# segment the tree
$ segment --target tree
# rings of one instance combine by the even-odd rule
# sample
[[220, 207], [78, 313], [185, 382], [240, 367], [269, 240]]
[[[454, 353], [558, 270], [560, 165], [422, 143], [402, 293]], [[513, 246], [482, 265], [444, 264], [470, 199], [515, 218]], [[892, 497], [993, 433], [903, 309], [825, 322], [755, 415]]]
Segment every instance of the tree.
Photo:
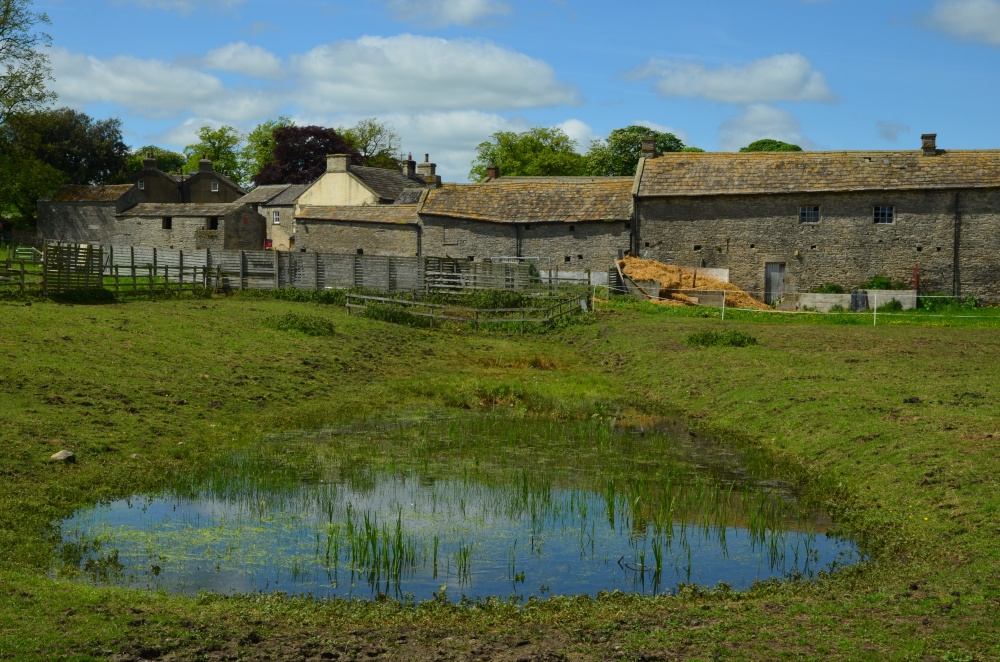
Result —
[[211, 160], [215, 171], [228, 176], [238, 183], [246, 183], [250, 179], [242, 169], [239, 153], [245, 138], [240, 132], [230, 126], [223, 125], [217, 129], [207, 126], [201, 127], [198, 131], [199, 142], [184, 147], [184, 153], [187, 158], [185, 170], [189, 172], [197, 172], [199, 168], [199, 161], [204, 158]]
[[653, 136], [656, 140], [656, 148], [659, 153], [682, 151], [684, 147], [683, 142], [673, 134], [666, 132], [659, 132], [644, 126], [632, 125], [613, 130], [606, 140], [597, 139], [592, 142], [586, 157], [589, 173], [598, 176], [631, 176], [635, 174], [642, 149], [642, 139]]
[[364, 165], [373, 167], [386, 168], [399, 168], [400, 139], [391, 126], [372, 117], [360, 120], [355, 126], [347, 129], [338, 128], [338, 132], [351, 144], [355, 147], [362, 157]]
[[739, 152], [743, 153], [754, 152], [798, 152], [803, 151], [800, 146], [773, 139], [760, 139], [740, 149]]
[[52, 194], [63, 184], [105, 184], [120, 179], [129, 150], [122, 140], [120, 119], [95, 120], [84, 113], [67, 108], [34, 112], [9, 115], [0, 128], [0, 164], [5, 175], [1, 183], [0, 209], [29, 218], [33, 217], [37, 199]]
[[282, 184], [308, 184], [322, 175], [326, 168], [326, 156], [332, 154], [350, 154], [355, 165], [362, 165], [362, 156], [355, 148], [333, 129], [319, 126], [286, 126], [275, 129], [274, 134], [275, 146], [273, 152], [274, 160], [263, 168], [253, 180], [255, 185]]
[[128, 181], [135, 174], [143, 170], [143, 161], [150, 156], [156, 160], [156, 167], [163, 172], [179, 172], [187, 164], [187, 158], [183, 154], [153, 145], [149, 145], [134, 150], [127, 156], [124, 169], [120, 181]]
[[583, 156], [576, 152], [577, 144], [559, 128], [536, 127], [520, 133], [507, 131], [494, 132], [490, 139], [477, 145], [477, 154], [469, 174], [470, 179], [481, 180], [487, 176], [487, 167], [496, 166], [502, 176], [568, 176], [586, 174], [586, 163]]
[[255, 127], [246, 137], [246, 143], [239, 153], [240, 169], [249, 181], [253, 181], [264, 168], [274, 160], [274, 149], [276, 145], [273, 133], [279, 128], [293, 126], [293, 122], [287, 116], [281, 116], [276, 120], [268, 120]]
[[47, 34], [36, 30], [37, 26], [51, 23], [47, 15], [30, 10], [31, 0], [0, 0], [0, 122], [4, 122], [11, 113], [29, 111], [54, 100], [57, 96], [46, 89], [46, 83], [52, 79], [48, 56], [44, 51], [51, 43], [51, 37]]

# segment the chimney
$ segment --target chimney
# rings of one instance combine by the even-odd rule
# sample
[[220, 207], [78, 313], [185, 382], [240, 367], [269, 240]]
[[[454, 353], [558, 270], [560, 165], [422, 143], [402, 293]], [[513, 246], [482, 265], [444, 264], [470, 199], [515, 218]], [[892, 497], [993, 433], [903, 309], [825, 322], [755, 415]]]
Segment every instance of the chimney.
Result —
[[936, 156], [938, 153], [936, 142], [937, 134], [924, 134], [921, 136], [922, 146], [922, 150], [923, 156]]
[[416, 162], [412, 158], [412, 154], [408, 154], [406, 159], [402, 161], [401, 166], [402, 173], [405, 178], [410, 179], [414, 178], [416, 173]]
[[211, 160], [207, 159], [208, 158], [204, 155], [199, 161], [199, 172], [213, 172], [213, 168]]
[[498, 166], [494, 165], [489, 165], [486, 170], [487, 174], [487, 181], [499, 179], [500, 175], [500, 171]]
[[429, 162], [429, 154], [425, 154], [425, 161], [416, 165], [417, 174], [428, 184], [435, 185], [440, 184], [440, 177], [436, 175], [436, 164]]
[[641, 146], [641, 157], [648, 159], [652, 159], [657, 157], [656, 146], [656, 138], [653, 136], [647, 136], [642, 139]]
[[151, 154], [147, 154], [142, 161], [143, 169], [146, 170], [154, 170], [157, 166], [157, 162], [155, 157]]
[[350, 163], [351, 157], [350, 155], [342, 154], [327, 155], [327, 168], [326, 172], [331, 173], [344, 173], [348, 172], [348, 167]]

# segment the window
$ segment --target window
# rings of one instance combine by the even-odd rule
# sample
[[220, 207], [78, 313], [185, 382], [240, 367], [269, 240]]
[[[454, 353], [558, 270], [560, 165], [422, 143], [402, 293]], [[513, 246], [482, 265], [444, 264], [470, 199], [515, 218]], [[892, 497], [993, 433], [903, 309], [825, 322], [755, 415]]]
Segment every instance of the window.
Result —
[[209, 230], [218, 230], [219, 224], [219, 220], [217, 216], [213, 216], [209, 218], [208, 227]]
[[172, 230], [172, 217], [163, 217], [161, 227], [164, 230]]
[[570, 232], [574, 232], [575, 230], [575, 226], [573, 225], [569, 225], [568, 227], [568, 231]]
[[279, 225], [281, 221], [280, 216], [280, 211], [278, 210], [273, 210], [272, 213], [272, 223], [276, 225]]
[[890, 224], [894, 223], [894, 206], [874, 206], [874, 224]]
[[144, 190], [145, 186], [144, 185], [144, 180], [140, 178], [137, 182], [137, 186], [138, 190]]
[[799, 223], [818, 223], [820, 220], [820, 206], [799, 206]]
[[217, 182], [212, 182], [211, 185], [211, 192], [215, 193], [219, 192], [219, 183]]
[[363, 255], [363, 248], [359, 248], [356, 250], [356, 254], [359, 255]]

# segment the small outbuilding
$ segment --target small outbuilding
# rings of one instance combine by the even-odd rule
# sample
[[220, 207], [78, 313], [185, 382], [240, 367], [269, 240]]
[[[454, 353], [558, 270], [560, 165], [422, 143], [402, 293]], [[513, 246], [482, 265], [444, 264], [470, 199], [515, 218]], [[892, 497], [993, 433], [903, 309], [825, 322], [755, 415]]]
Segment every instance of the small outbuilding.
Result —
[[246, 204], [165, 204], [143, 203], [117, 215], [116, 231], [107, 243], [115, 245], [148, 246], [185, 250], [202, 249], [263, 250], [266, 233], [264, 217]]

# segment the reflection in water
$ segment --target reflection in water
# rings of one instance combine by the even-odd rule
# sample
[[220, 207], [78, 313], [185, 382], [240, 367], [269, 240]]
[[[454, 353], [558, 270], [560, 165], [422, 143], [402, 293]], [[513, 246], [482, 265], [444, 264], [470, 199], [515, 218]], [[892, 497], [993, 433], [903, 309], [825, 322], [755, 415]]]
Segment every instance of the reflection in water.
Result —
[[682, 582], [711, 586], [723, 582], [739, 590], [768, 577], [805, 577], [859, 560], [854, 546], [823, 533], [825, 518], [800, 507], [788, 491], [755, 475], [752, 462], [718, 446], [691, 455], [692, 443], [661, 434], [624, 435], [599, 424], [556, 429], [539, 424], [504, 421], [495, 424], [403, 426], [387, 431], [337, 431], [327, 435], [276, 439], [254, 454], [237, 456], [156, 496], [143, 496], [102, 505], [63, 521], [57, 573], [81, 574], [94, 582], [157, 588], [180, 593], [278, 591], [318, 596], [373, 597], [382, 594], [426, 600], [445, 587], [451, 597], [587, 594], [616, 590], [653, 594], [674, 591]]

